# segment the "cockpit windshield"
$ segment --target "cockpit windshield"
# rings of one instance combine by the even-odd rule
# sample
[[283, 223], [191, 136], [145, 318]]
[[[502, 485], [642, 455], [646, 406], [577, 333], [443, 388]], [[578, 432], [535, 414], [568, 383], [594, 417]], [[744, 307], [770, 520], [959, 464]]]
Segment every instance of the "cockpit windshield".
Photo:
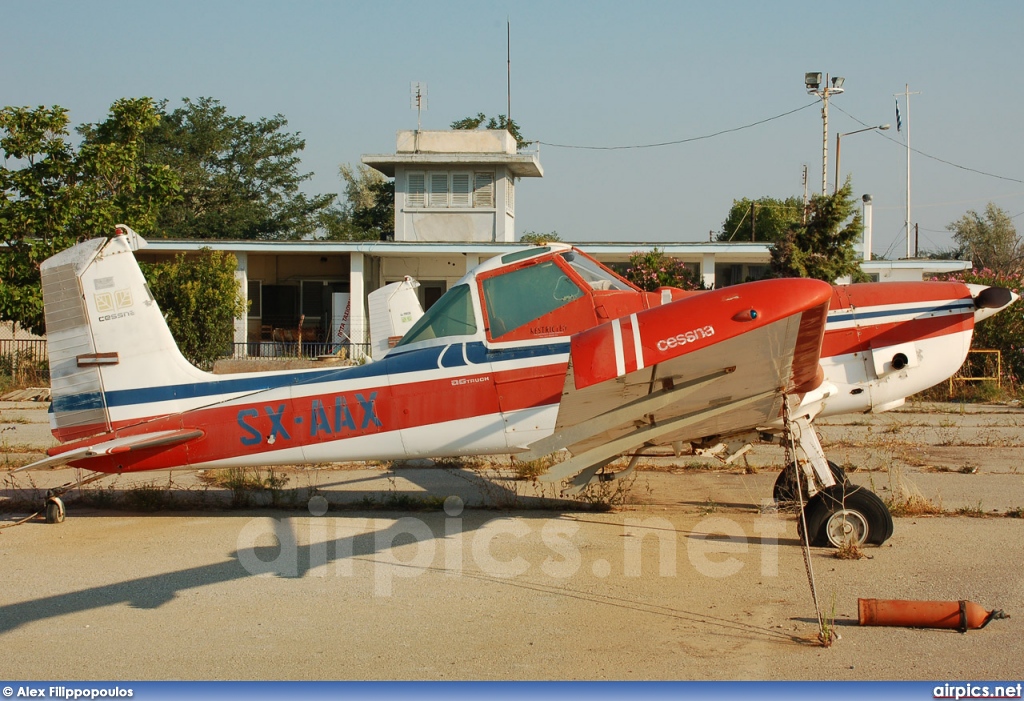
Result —
[[607, 271], [590, 259], [573, 251], [568, 251], [560, 255], [586, 283], [594, 290], [611, 290], [632, 291], [631, 287], [627, 284]]
[[407, 345], [420, 341], [451, 336], [466, 336], [476, 334], [477, 328], [470, 289], [467, 284], [461, 284], [453, 287], [438, 300], [397, 343], [395, 347]]

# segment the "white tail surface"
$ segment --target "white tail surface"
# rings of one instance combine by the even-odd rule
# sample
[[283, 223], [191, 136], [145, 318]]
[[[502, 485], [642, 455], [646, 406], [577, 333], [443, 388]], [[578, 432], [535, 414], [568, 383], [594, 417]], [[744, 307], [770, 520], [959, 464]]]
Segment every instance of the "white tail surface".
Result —
[[381, 360], [392, 346], [392, 340], [403, 337], [424, 314], [416, 290], [420, 285], [414, 278], [407, 276], [401, 281], [392, 283], [372, 292], [368, 296], [372, 345], [372, 356], [374, 360]]
[[[54, 433], [62, 440], [97, 434], [159, 412], [137, 396], [131, 401], [115, 401], [119, 393], [134, 393], [158, 385], [164, 387], [209, 382], [213, 376], [191, 365], [180, 353], [133, 254], [133, 249], [146, 243], [128, 228], [119, 224], [117, 235], [110, 239], [94, 239], [78, 244], [46, 260], [41, 267], [51, 384]], [[169, 407], [163, 406], [159, 413], [166, 413]]]

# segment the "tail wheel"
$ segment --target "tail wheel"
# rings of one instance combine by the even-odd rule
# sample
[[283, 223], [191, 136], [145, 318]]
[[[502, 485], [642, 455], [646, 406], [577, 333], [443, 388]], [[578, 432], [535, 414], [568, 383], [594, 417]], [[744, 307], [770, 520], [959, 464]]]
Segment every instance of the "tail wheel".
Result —
[[864, 487], [836, 485], [820, 492], [807, 503], [804, 514], [812, 545], [827, 547], [840, 547], [846, 544], [865, 545], [881, 545], [893, 534], [894, 526], [890, 512], [882, 500], [874, 493]]
[[[797, 502], [796, 468], [791, 464], [781, 471], [773, 487], [773, 497], [776, 502], [782, 504]], [[837, 485], [841, 485], [848, 490], [853, 486], [843, 469], [833, 462], [828, 460], [829, 467], [836, 481]]]
[[45, 521], [49, 524], [53, 524], [62, 523], [65, 518], [65, 508], [61, 499], [57, 497], [51, 497], [47, 499], [45, 506]]

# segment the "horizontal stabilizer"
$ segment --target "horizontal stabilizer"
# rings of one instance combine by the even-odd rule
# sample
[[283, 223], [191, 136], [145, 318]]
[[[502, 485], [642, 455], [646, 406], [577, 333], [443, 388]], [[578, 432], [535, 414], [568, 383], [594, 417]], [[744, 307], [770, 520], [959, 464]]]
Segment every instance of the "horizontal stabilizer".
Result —
[[56, 469], [70, 463], [101, 457], [156, 448], [166, 448], [178, 445], [203, 436], [204, 431], [196, 429], [184, 429], [176, 431], [164, 431], [116, 438], [103, 442], [71, 449], [19, 468], [12, 472], [48, 469]]

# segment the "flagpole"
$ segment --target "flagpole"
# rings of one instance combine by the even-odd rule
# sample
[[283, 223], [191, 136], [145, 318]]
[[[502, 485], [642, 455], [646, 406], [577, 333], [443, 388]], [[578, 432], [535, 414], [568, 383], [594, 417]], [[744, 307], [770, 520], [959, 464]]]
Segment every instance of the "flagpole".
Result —
[[910, 250], [910, 83], [904, 84], [903, 90], [906, 94], [906, 257], [910, 258], [912, 254]]
[[[913, 257], [911, 233], [911, 175], [910, 158], [911, 154], [910, 133], [910, 109], [909, 96], [913, 94], [920, 94], [920, 92], [913, 92], [909, 91], [909, 84], [905, 84], [905, 92], [901, 95], [905, 96], [907, 117], [906, 148], [907, 161], [906, 174], [906, 220], [905, 224], [906, 228], [907, 254], [908, 259]], [[898, 131], [900, 127], [900, 119], [897, 99], [896, 107], [897, 123]], [[893, 94], [897, 97], [901, 94]]]

